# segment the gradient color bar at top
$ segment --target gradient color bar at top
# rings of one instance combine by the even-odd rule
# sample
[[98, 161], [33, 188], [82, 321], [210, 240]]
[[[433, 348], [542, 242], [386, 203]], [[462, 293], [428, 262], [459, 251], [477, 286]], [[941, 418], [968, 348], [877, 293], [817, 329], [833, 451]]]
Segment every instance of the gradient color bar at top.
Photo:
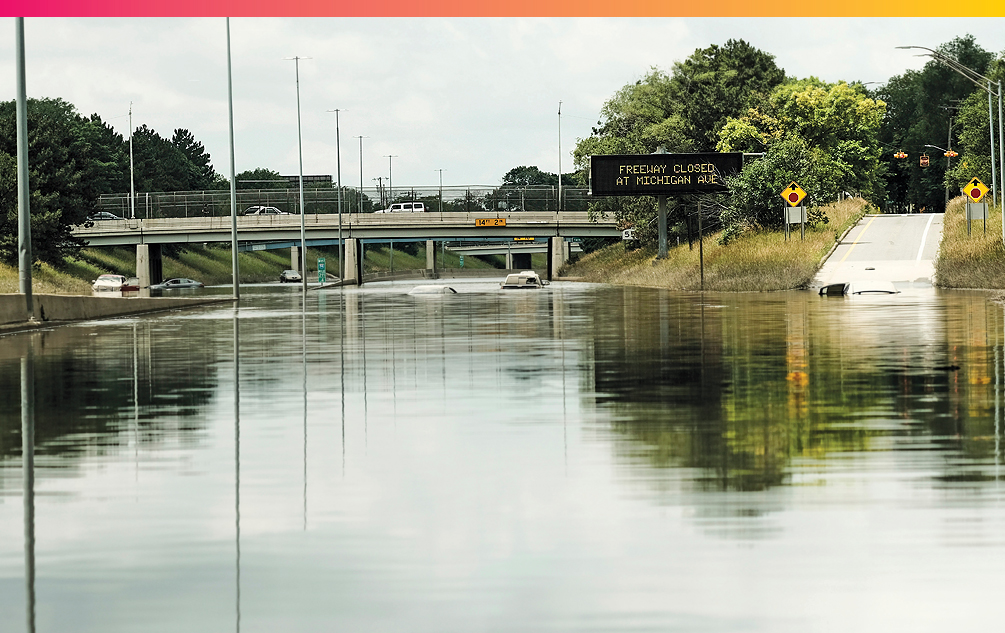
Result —
[[[0, 0], [4, 15], [30, 17], [293, 17], [308, 16], [357, 17], [625, 17], [635, 16], [696, 17], [960, 17], [960, 6], [940, 0], [846, 0], [828, 3], [804, 0], [726, 0], [720, 1], [638, 0], [294, 0], [287, 2], [268, 0], [67, 0]], [[979, 20], [1005, 15], [1005, 3], [1001, 0], [971, 0], [965, 3], [965, 12]], [[779, 37], [798, 37], [798, 33], [780, 33]]]

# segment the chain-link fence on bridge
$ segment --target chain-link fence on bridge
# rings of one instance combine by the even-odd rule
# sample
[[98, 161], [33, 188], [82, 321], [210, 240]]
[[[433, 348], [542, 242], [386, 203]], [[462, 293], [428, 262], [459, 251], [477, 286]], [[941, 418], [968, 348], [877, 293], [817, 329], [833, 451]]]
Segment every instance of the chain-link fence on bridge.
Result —
[[[444, 187], [396, 187], [391, 190], [386, 186], [360, 189], [343, 186], [341, 207], [342, 213], [367, 213], [386, 208], [393, 202], [423, 202], [428, 212], [470, 212], [559, 211], [558, 186], [473, 186]], [[135, 217], [149, 219], [212, 216], [228, 216], [230, 212], [230, 190], [135, 193]], [[269, 206], [294, 215], [300, 212], [300, 188], [277, 188], [273, 189], [237, 189], [237, 207], [238, 215], [253, 206]], [[312, 188], [304, 190], [303, 206], [306, 214], [331, 214], [339, 212], [338, 188]], [[121, 217], [134, 217], [129, 194], [105, 194], [99, 198], [98, 210], [110, 212]], [[585, 188], [562, 187], [562, 211], [587, 211], [588, 194]]]

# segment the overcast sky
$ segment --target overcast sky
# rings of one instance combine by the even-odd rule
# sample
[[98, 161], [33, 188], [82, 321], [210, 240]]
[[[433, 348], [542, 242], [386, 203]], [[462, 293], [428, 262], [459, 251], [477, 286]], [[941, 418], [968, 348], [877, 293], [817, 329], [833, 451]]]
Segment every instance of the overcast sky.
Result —
[[[444, 185], [496, 184], [511, 167], [530, 164], [557, 173], [559, 158], [559, 105], [562, 101], [561, 146], [563, 171], [572, 171], [571, 153], [577, 140], [588, 135], [602, 105], [617, 89], [639, 78], [653, 65], [666, 70], [701, 47], [741, 38], [772, 54], [789, 76], [881, 83], [927, 61], [895, 45], [937, 46], [961, 34], [972, 33], [982, 47], [1000, 54], [1005, 48], [1005, 19], [887, 18], [484, 18], [239, 18], [231, 22], [237, 172], [263, 166], [289, 175], [298, 173], [295, 70], [291, 55], [310, 57], [299, 62], [304, 174], [336, 174], [336, 125], [332, 109], [339, 108], [343, 183], [359, 185], [361, 134], [364, 185], [388, 173], [390, 159], [394, 186], [436, 186], [441, 168]], [[63, 97], [85, 115], [96, 113], [126, 136], [130, 101], [134, 126], [146, 124], [168, 139], [175, 128], [187, 128], [205, 145], [218, 172], [229, 175], [225, 21], [221, 18], [25, 19], [28, 97]], [[0, 35], [4, 101], [15, 98], [14, 30], [12, 18]]]

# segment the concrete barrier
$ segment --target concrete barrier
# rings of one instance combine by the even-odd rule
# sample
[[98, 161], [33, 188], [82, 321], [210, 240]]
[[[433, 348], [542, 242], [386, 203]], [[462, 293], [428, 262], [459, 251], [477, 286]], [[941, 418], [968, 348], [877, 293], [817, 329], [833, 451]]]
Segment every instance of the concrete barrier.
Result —
[[26, 308], [24, 294], [0, 294], [0, 329], [7, 331], [30, 328], [45, 324], [105, 318], [172, 309], [183, 309], [208, 304], [233, 301], [231, 297], [180, 298], [168, 297], [115, 297], [65, 295], [33, 294], [34, 322], [28, 321], [25, 317]]

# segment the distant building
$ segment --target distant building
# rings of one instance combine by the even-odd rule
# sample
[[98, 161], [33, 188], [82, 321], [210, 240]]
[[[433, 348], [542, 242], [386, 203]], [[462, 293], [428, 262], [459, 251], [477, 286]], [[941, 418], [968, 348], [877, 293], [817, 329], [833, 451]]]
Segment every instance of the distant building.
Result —
[[[303, 175], [303, 184], [305, 189], [321, 189], [325, 188], [329, 189], [333, 188], [333, 179], [331, 175]], [[299, 175], [287, 175], [282, 177], [287, 179], [289, 188], [299, 188]]]

